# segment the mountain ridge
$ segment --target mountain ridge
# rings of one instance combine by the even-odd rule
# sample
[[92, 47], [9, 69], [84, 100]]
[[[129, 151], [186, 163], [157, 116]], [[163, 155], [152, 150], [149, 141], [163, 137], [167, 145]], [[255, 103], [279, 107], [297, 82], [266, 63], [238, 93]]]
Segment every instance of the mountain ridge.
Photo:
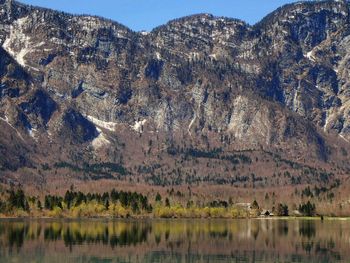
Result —
[[[316, 1], [312, 0], [302, 0], [296, 2], [285, 4], [265, 16], [254, 24], [251, 24], [241, 19], [231, 17], [216, 15], [209, 13], [196, 13], [177, 18], [171, 19], [167, 22], [163, 24], [157, 26], [146, 32], [150, 33], [160, 27], [166, 26], [166, 25], [180, 20], [185, 20], [189, 18], [201, 16], [208, 16], [215, 19], [225, 19], [243, 23], [250, 26], [250, 27], [254, 27], [261, 24], [271, 16], [276, 15], [276, 12], [283, 10], [285, 10], [290, 7], [292, 8], [298, 5], [310, 4], [311, 6]], [[33, 9], [40, 9], [44, 11], [52, 11], [60, 13], [67, 16], [86, 17], [92, 17], [114, 23], [123, 27], [135, 33], [140, 33], [145, 30], [136, 31], [125, 25], [124, 25], [116, 20], [111, 19], [96, 15], [90, 14], [73, 14], [68, 12], [55, 10], [50, 8], [42, 7], [33, 5], [29, 5], [17, 0], [3, 0], [4, 3], [0, 3], [1, 4], [4, 4], [6, 2], [11, 3], [17, 5], [28, 6]], [[317, 2], [320, 4], [329, 3], [335, 2], [350, 5], [350, 0], [340, 0], [336, 1], [332, 0], [318, 0]]]

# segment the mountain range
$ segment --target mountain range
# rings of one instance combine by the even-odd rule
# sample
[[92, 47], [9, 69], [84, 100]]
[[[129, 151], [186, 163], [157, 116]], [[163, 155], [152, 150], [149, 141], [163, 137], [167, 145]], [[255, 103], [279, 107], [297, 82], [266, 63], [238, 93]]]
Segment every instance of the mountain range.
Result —
[[9, 0], [0, 0], [0, 182], [6, 185], [21, 184], [33, 189], [58, 189], [74, 184], [85, 184], [97, 189], [122, 182], [132, 184], [157, 186], [206, 185], [228, 185], [238, 188], [262, 188], [311, 184], [328, 186], [335, 182], [346, 182], [350, 172], [350, 5], [348, 1], [310, 1], [284, 5], [253, 26], [240, 20], [206, 14], [200, 14], [173, 20], [148, 32], [135, 32], [117, 22], [89, 15], [74, 15], [32, 6]]

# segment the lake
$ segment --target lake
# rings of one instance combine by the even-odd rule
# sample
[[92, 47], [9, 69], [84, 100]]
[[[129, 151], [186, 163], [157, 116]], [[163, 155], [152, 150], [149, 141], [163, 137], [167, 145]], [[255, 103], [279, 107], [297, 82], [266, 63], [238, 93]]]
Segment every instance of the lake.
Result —
[[54, 220], [0, 220], [0, 262], [131, 262], [300, 262], [350, 262], [350, 221], [332, 220], [303, 220], [295, 219], [287, 220], [279, 219], [223, 220], [152, 220], [128, 221], [120, 220], [110, 221], [85, 219], [80, 221]]

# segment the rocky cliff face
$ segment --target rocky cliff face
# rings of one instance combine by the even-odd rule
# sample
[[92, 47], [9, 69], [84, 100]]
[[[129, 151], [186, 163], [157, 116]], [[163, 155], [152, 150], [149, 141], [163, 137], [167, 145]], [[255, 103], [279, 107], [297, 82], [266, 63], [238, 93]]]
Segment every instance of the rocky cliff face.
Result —
[[[4, 172], [24, 167], [36, 167], [41, 164], [73, 163], [78, 166], [88, 163], [103, 162], [123, 164], [136, 177], [144, 172], [140, 167], [148, 167], [146, 180], [165, 182], [176, 175], [175, 168], [183, 165], [175, 162], [189, 157], [227, 162], [228, 154], [246, 151], [249, 159], [279, 154], [278, 158], [308, 165], [313, 162], [327, 170], [338, 164], [339, 173], [346, 173], [346, 159], [350, 136], [350, 28], [349, 3], [345, 1], [320, 1], [291, 4], [277, 10], [252, 27], [242, 21], [203, 14], [177, 19], [148, 33], [134, 32], [115, 22], [92, 16], [75, 16], [50, 10], [28, 6], [8, 0], [1, 0], [0, 5], [0, 124], [2, 132], [6, 131], [6, 139], [1, 141], [1, 165]], [[190, 177], [199, 171], [203, 171], [200, 181], [211, 173], [199, 165], [182, 172]], [[227, 164], [217, 163], [228, 168], [220, 173], [224, 179], [235, 174]], [[280, 168], [265, 164], [270, 174]], [[19, 150], [22, 154], [20, 160], [14, 161]], [[247, 168], [242, 164], [240, 174], [245, 173]], [[159, 168], [149, 169], [151, 163]]]

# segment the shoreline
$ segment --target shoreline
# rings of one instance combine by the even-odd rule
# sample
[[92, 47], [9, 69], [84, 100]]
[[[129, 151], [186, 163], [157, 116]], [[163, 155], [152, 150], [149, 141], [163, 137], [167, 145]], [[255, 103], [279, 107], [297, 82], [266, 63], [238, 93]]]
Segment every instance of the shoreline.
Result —
[[176, 217], [172, 218], [156, 217], [149, 216], [131, 217], [124, 218], [122, 217], [96, 216], [97, 217], [35, 217], [31, 216], [23, 217], [15, 217], [7, 216], [9, 217], [0, 216], [0, 221], [33, 221], [38, 220], [49, 221], [53, 220], [54, 221], [60, 220], [67, 221], [81, 221], [85, 220], [98, 221], [106, 220], [104, 221], [134, 221], [157, 220], [176, 220], [174, 221], [180, 220], [225, 220], [229, 221], [230, 220], [303, 220], [326, 221], [350, 221], [350, 217], [340, 217], [324, 216], [322, 220], [321, 217], [293, 216], [287, 216], [259, 217], [236, 218], [214, 217]]

